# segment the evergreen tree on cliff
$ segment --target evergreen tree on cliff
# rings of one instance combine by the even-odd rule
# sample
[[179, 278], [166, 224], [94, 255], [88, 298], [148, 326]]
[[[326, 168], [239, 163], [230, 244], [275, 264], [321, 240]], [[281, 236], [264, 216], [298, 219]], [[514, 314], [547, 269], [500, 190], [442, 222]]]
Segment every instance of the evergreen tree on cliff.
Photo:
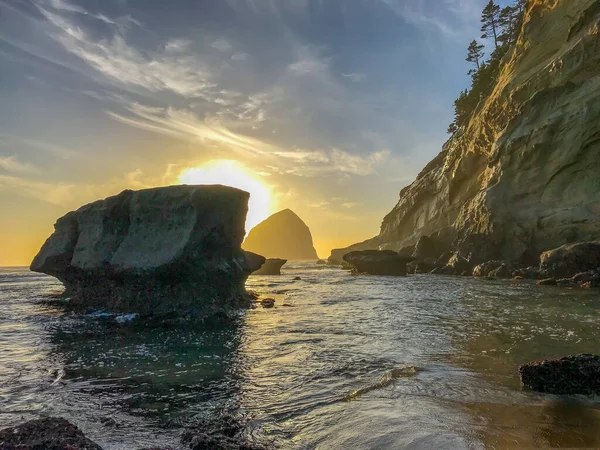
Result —
[[482, 25], [481, 30], [482, 34], [481, 39], [493, 38], [496, 49], [499, 45], [500, 19], [501, 8], [491, 0], [482, 11], [482, 16], [481, 21]]
[[466, 61], [475, 64], [476, 70], [472, 69], [469, 74], [475, 73], [475, 71], [480, 69], [482, 60], [484, 55], [483, 48], [484, 50], [484, 45], [480, 44], [474, 39], [470, 44], [468, 48], [468, 52], [467, 54]]

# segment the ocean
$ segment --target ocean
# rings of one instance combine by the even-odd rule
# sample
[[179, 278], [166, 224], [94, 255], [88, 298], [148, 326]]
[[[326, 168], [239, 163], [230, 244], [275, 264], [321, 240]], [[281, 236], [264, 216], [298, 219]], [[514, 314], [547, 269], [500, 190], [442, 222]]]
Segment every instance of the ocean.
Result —
[[264, 297], [276, 298], [275, 308], [241, 311], [235, 322], [204, 327], [183, 322], [167, 325], [141, 323], [131, 316], [89, 310], [86, 314], [67, 312], [50, 302], [63, 287], [56, 279], [20, 268], [0, 268], [0, 429], [42, 416], [61, 416], [71, 421], [106, 450], [133, 449], [151, 445], [177, 447], [183, 426], [227, 409], [248, 417], [248, 437], [266, 439], [281, 449], [398, 449], [565, 447], [600, 447], [600, 402], [595, 398], [540, 395], [520, 388], [517, 366], [528, 361], [577, 353], [600, 353], [600, 293], [578, 289], [536, 286], [534, 282], [423, 275], [404, 277], [355, 276], [336, 267], [318, 266], [311, 262], [290, 262], [283, 267], [281, 276], [250, 277], [246, 285]]

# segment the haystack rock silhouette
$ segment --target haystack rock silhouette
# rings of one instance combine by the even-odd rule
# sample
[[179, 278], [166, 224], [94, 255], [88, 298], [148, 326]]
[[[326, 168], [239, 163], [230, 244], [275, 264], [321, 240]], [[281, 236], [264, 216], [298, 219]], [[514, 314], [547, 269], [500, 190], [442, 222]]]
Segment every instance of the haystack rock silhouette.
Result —
[[286, 209], [274, 214], [259, 224], [250, 231], [243, 245], [244, 250], [254, 252], [269, 258], [282, 258], [290, 260], [315, 260], [319, 258], [313, 245], [311, 233], [308, 227], [291, 209]]

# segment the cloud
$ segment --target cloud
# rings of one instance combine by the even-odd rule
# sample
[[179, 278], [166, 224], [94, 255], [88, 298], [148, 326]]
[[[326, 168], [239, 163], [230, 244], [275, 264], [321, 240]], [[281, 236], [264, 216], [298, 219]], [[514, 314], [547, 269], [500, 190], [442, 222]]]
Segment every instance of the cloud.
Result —
[[72, 202], [76, 189], [76, 185], [72, 184], [55, 184], [33, 180], [28, 180], [20, 177], [8, 175], [0, 175], [0, 190], [5, 190], [14, 191], [15, 194], [37, 199], [56, 205], [65, 206]]
[[458, 40], [463, 40], [466, 36], [470, 36], [477, 31], [476, 27], [482, 7], [482, 0], [477, 0], [377, 0], [402, 19], [412, 25], [427, 31], [435, 30], [447, 38]]
[[328, 70], [329, 66], [330, 58], [320, 58], [311, 53], [305, 52], [305, 54], [299, 59], [293, 63], [288, 66], [289, 71], [299, 75], [318, 74]]
[[356, 83], [364, 81], [366, 78], [366, 74], [364, 73], [349, 73], [347, 74], [342, 74], [343, 77], [347, 78]]
[[244, 61], [249, 59], [249, 55], [246, 53], [236, 53], [231, 56], [231, 59], [237, 61]]
[[232, 50], [232, 46], [227, 40], [223, 39], [218, 39], [213, 42], [212, 41], [211, 47], [221, 52], [227, 52], [231, 50]]
[[170, 39], [165, 45], [165, 51], [168, 53], [178, 53], [183, 52], [188, 50], [192, 43], [192, 41], [185, 39]]
[[[168, 91], [186, 97], [203, 97], [211, 93], [216, 84], [210, 81], [211, 75], [207, 66], [197, 57], [172, 51], [143, 53], [128, 44], [123, 35], [118, 31], [109, 39], [94, 40], [84, 29], [62, 16], [40, 7], [41, 13], [58, 31], [52, 36], [69, 52], [79, 57], [90, 66], [114, 82], [121, 84], [140, 87], [152, 92]], [[183, 43], [170, 41], [165, 44], [173, 49], [173, 45], [181, 47]]]
[[254, 166], [260, 171], [271, 171], [281, 175], [291, 175], [310, 177], [332, 174], [356, 175], [361, 176], [370, 174], [389, 157], [390, 152], [386, 150], [361, 155], [351, 154], [339, 148], [321, 150], [285, 148], [266, 141], [230, 130], [218, 117], [207, 116], [202, 119], [189, 110], [176, 109], [172, 107], [165, 108], [148, 106], [132, 102], [127, 108], [127, 115], [108, 111], [109, 116], [124, 124], [190, 141], [202, 142], [208, 145], [212, 144], [224, 152], [235, 153], [237, 157]]
[[30, 163], [24, 162], [20, 162], [17, 158], [15, 154], [10, 156], [0, 156], [0, 168], [8, 172], [13, 173], [39, 173], [39, 168], [35, 166]]

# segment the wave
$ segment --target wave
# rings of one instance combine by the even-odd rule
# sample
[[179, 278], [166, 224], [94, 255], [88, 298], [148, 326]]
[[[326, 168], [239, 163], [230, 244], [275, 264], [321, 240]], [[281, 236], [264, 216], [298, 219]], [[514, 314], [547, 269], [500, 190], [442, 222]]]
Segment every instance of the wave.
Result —
[[407, 366], [409, 367], [398, 368], [394, 368], [386, 373], [375, 383], [354, 391], [352, 393], [343, 397], [338, 401], [346, 402], [354, 400], [372, 391], [385, 388], [391, 385], [399, 378], [405, 378], [414, 377], [426, 369], [415, 366]]

